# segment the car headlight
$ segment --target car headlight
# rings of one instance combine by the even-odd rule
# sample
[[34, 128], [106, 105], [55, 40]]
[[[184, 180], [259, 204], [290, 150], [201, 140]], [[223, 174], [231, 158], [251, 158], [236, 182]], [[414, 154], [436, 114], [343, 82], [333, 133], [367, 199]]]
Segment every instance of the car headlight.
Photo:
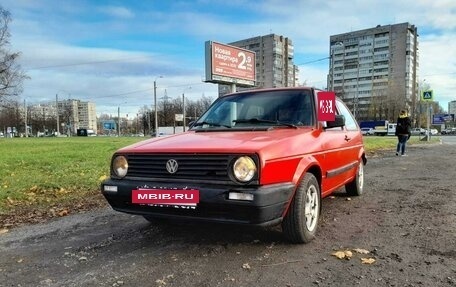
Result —
[[112, 165], [112, 169], [116, 176], [122, 178], [126, 176], [128, 169], [128, 162], [125, 156], [116, 156], [113, 160]]
[[238, 181], [243, 182], [247, 182], [251, 180], [255, 175], [257, 171], [257, 169], [256, 165], [254, 161], [251, 157], [246, 156], [242, 156], [237, 159], [233, 165], [233, 172], [234, 176]]

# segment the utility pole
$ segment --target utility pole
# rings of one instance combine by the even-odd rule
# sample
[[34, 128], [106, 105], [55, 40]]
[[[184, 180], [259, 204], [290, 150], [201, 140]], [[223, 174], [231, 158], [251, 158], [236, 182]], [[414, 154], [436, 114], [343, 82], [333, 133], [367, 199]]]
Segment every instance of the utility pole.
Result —
[[60, 135], [59, 134], [59, 115], [58, 100], [58, 94], [56, 94], [56, 116], [57, 122], [56, 120], [57, 130], [56, 128], [57, 133], [56, 136]]
[[186, 123], [186, 119], [185, 104], [185, 90], [187, 89], [191, 89], [191, 87], [189, 87], [185, 89], [184, 90], [182, 94], [183, 110], [183, 132], [185, 132]]
[[155, 133], [155, 137], [158, 137], [158, 119], [157, 102], [157, 94], [156, 90], [157, 90], [156, 82], [158, 78], [163, 78], [163, 76], [157, 76], [154, 80], [154, 118], [155, 116], [154, 123]]
[[25, 117], [24, 121], [25, 123], [25, 137], [28, 137], [28, 131], [27, 116], [28, 118], [27, 111], [26, 101], [24, 98], [24, 109], [25, 113], [24, 111]]
[[155, 137], [158, 137], [158, 124], [157, 113], [158, 115], [157, 108], [157, 103], [156, 84], [156, 80], [154, 80], [154, 121]]
[[185, 108], [185, 95], [183, 92], [182, 96], [183, 106], [183, 132], [185, 132], [186, 119]]
[[120, 105], [118, 108], [118, 137], [120, 137]]

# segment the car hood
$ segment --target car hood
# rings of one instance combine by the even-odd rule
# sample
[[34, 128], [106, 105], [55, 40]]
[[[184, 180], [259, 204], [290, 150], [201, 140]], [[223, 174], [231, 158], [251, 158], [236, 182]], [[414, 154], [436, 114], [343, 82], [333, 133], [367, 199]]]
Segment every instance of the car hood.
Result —
[[285, 141], [292, 141], [298, 137], [302, 138], [303, 134], [316, 132], [316, 130], [309, 128], [303, 128], [293, 129], [286, 128], [282, 129], [276, 129], [265, 131], [220, 131], [198, 132], [190, 131], [170, 136], [151, 139], [134, 144], [121, 149], [117, 152], [126, 153], [188, 153], [192, 152], [199, 153], [254, 153], [267, 148], [272, 147]]

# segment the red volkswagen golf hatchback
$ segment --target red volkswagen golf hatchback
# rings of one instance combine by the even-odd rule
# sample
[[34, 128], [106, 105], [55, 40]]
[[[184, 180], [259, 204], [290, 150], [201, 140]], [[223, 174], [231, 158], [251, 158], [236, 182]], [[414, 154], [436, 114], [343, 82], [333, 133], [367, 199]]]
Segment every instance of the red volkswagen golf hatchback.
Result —
[[118, 150], [112, 157], [110, 178], [102, 183], [101, 191], [111, 206], [118, 211], [140, 215], [150, 221], [163, 218], [181, 220], [208, 221], [225, 223], [259, 225], [263, 226], [281, 224], [284, 235], [292, 242], [303, 243], [311, 241], [316, 235], [321, 207], [321, 199], [344, 187], [350, 195], [361, 195], [364, 187], [363, 166], [367, 163], [361, 132], [353, 116], [341, 100], [337, 98], [325, 109], [333, 112], [333, 120], [322, 120], [320, 114], [323, 104], [319, 99], [319, 90], [301, 87], [254, 90], [229, 94], [217, 99], [197, 121], [193, 122], [187, 132], [166, 137], [153, 138]]

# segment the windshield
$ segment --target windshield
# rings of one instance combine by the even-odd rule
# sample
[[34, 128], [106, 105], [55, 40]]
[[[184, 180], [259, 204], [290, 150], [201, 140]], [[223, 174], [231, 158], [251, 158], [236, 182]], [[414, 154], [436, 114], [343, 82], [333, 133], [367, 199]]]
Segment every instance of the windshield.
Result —
[[193, 126], [194, 129], [203, 129], [212, 128], [225, 129], [241, 127], [276, 126], [290, 127], [309, 126], [313, 126], [315, 118], [311, 90], [280, 90], [278, 91], [257, 91], [249, 93], [244, 93], [227, 96], [217, 99], [208, 110]]

